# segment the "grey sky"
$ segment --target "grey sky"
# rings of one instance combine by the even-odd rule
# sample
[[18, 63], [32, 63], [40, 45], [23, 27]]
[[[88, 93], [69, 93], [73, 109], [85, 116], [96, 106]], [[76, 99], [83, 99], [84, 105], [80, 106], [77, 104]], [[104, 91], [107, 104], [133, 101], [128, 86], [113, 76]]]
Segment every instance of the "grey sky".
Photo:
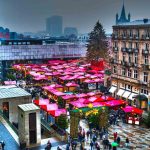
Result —
[[[45, 19], [50, 16], [55, 15], [63, 15], [63, 27], [70, 26], [77, 27], [80, 33], [85, 33], [90, 32], [97, 20], [99, 19], [108, 33], [112, 32], [111, 31], [111, 26], [115, 24], [115, 16], [117, 12], [120, 14], [122, 6], [122, 0], [0, 0], [0, 26], [7, 27], [12, 31], [23, 32], [35, 32], [40, 30], [45, 30]], [[150, 4], [150, 0], [125, 0], [126, 13], [131, 12], [131, 20], [139, 19], [144, 18], [150, 18], [150, 10], [149, 8]]]

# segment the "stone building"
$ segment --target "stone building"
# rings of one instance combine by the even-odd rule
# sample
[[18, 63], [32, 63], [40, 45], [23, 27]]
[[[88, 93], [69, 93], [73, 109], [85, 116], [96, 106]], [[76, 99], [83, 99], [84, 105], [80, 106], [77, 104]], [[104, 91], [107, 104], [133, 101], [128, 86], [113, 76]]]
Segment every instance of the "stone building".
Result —
[[134, 105], [138, 107], [143, 109], [148, 110], [150, 109], [150, 103], [149, 99], [150, 91], [150, 46], [149, 48], [150, 40], [150, 20], [148, 19], [144, 19], [140, 20], [130, 21], [130, 16], [129, 14], [129, 19], [126, 19], [125, 8], [123, 4], [123, 6], [121, 14], [121, 16], [118, 22], [113, 27], [112, 41], [113, 51], [113, 58], [111, 61], [112, 77], [112, 81], [110, 91], [114, 96], [123, 98], [129, 102], [129, 104]]
[[0, 109], [3, 113], [9, 120], [10, 122], [14, 123], [18, 123], [18, 110], [17, 106], [21, 104], [31, 103], [32, 101], [32, 99], [31, 94], [30, 94], [23, 89], [13, 85], [14, 86], [0, 86]]
[[26, 104], [18, 105], [18, 116], [19, 120], [18, 125], [18, 130], [19, 136], [20, 146], [23, 147], [23, 145], [27, 147], [29, 147], [36, 146], [41, 144], [41, 123], [40, 112], [40, 108], [35, 105], [36, 104], [30, 103], [28, 104]]

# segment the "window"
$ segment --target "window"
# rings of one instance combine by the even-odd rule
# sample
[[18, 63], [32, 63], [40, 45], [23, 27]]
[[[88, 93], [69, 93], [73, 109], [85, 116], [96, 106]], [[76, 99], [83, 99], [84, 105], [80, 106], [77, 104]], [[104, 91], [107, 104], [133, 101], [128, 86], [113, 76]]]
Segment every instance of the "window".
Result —
[[126, 69], [124, 68], [122, 68], [122, 75], [125, 76], [126, 76]]
[[125, 29], [123, 32], [123, 36], [126, 37], [126, 33], [127, 33]]
[[129, 57], [129, 63], [133, 62], [132, 61], [132, 57], [130, 53], [128, 59]]
[[123, 42], [123, 48], [126, 48], [126, 42]]
[[138, 49], [139, 49], [139, 43], [137, 41], [135, 44], [135, 48]]
[[144, 58], [144, 64], [148, 64], [148, 55], [145, 55]]
[[129, 33], [130, 37], [132, 37], [133, 33], [133, 31], [131, 29]]
[[117, 53], [114, 53], [114, 59], [117, 60]]
[[132, 48], [132, 42], [129, 42], [129, 48]]
[[113, 68], [113, 73], [117, 73], [117, 67], [115, 65]]
[[148, 82], [148, 73], [146, 72], [142, 73], [144, 74], [143, 79], [144, 82]]
[[132, 74], [131, 69], [128, 69], [128, 77], [131, 77]]
[[138, 77], [138, 71], [136, 70], [134, 70], [134, 78], [137, 79]]
[[147, 43], [145, 43], [145, 49], [148, 50], [149, 48], [149, 44]]
[[123, 61], [125, 61], [126, 55], [127, 54], [123, 53]]
[[132, 90], [132, 86], [127, 84], [125, 86], [127, 90], [131, 91]]
[[138, 54], [135, 53], [134, 58], [134, 63], [137, 64], [138, 62]]
[[148, 95], [148, 90], [146, 89], [141, 89], [141, 93], [144, 94]]
[[116, 41], [114, 44], [114, 47], [118, 47], [118, 43]]

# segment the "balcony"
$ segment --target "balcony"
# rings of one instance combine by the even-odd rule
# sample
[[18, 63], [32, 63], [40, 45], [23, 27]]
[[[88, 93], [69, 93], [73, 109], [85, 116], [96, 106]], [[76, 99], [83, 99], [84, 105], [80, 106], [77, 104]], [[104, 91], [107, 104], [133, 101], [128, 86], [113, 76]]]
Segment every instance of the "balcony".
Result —
[[137, 48], [133, 48], [132, 51], [133, 49], [133, 53], [139, 53], [139, 49]]
[[147, 49], [143, 49], [142, 52], [142, 54], [147, 55], [149, 54], [149, 50]]
[[122, 46], [121, 50], [122, 52], [126, 52], [127, 50], [127, 48], [123, 48]]
[[137, 63], [133, 63], [133, 67], [138, 67], [138, 64]]
[[148, 64], [142, 64], [143, 71], [144, 70], [150, 70], [150, 65]]
[[118, 35], [114, 34], [112, 34], [112, 39], [118, 39]]
[[119, 63], [117, 62], [119, 61], [113, 58], [111, 60], [110, 58], [110, 63], [115, 64]]
[[132, 37], [137, 40], [139, 39], [139, 35], [136, 34]]
[[128, 63], [125, 61], [121, 61], [121, 65], [126, 66], [127, 66]]
[[138, 79], [138, 83], [143, 85], [147, 85], [149, 83], [139, 80]]
[[113, 51], [118, 52], [118, 47], [113, 47]]
[[132, 67], [134, 66], [134, 63], [133, 62], [129, 62], [127, 63], [126, 61], [127, 65], [127, 66]]
[[142, 35], [141, 38], [143, 40], [150, 40], [150, 36], [148, 35]]
[[135, 37], [133, 35], [129, 35], [129, 39], [133, 40], [132, 39]]
[[122, 80], [126, 82], [129, 82], [139, 84], [139, 80], [135, 79], [136, 78], [132, 78], [125, 76], [124, 76], [117, 74], [119, 75], [115, 74], [112, 74], [112, 78], [114, 78], [118, 80]]
[[133, 49], [131, 48], [126, 48], [126, 52], [131, 53], [133, 53]]

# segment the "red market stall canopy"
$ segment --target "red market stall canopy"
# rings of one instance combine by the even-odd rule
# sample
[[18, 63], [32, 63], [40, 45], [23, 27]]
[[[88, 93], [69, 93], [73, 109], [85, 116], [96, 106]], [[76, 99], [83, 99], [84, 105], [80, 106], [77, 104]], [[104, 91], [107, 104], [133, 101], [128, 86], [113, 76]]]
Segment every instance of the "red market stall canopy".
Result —
[[41, 99], [37, 100], [33, 100], [34, 104], [39, 105], [37, 106], [41, 106], [49, 104], [49, 99]]
[[70, 82], [71, 83], [67, 83], [66, 86], [69, 87], [75, 87], [80, 86], [78, 84]]
[[96, 102], [107, 101], [115, 100], [115, 98], [108, 96], [102, 96], [98, 98], [94, 101]]
[[16, 81], [4, 81], [4, 84], [7, 85], [16, 85]]
[[102, 60], [97, 61], [93, 60], [91, 63], [91, 68], [94, 70], [98, 70], [96, 71], [103, 70], [104, 70], [104, 61]]
[[70, 102], [70, 104], [78, 108], [86, 107], [88, 105], [81, 103], [83, 102], [77, 101], [72, 101], [74, 102]]
[[49, 60], [48, 63], [52, 65], [55, 65], [67, 63], [65, 61], [61, 60]]
[[56, 109], [58, 110], [49, 111], [48, 113], [54, 117], [58, 117], [63, 114], [67, 114], [67, 113], [66, 109]]
[[113, 100], [105, 102], [105, 103], [111, 107], [117, 106], [121, 106], [126, 104], [127, 103], [123, 100]]
[[143, 112], [144, 111], [140, 109], [132, 106], [127, 106], [124, 108], [122, 108], [125, 113], [133, 113], [137, 114], [142, 115]]
[[62, 96], [62, 99], [66, 100], [71, 99], [75, 99], [76, 97], [77, 96], [70, 94], [72, 95], [68, 94], [64, 96]]
[[56, 104], [49, 104], [45, 105], [42, 105], [41, 108], [42, 109], [48, 112], [48, 111], [57, 110], [58, 109], [58, 105]]

